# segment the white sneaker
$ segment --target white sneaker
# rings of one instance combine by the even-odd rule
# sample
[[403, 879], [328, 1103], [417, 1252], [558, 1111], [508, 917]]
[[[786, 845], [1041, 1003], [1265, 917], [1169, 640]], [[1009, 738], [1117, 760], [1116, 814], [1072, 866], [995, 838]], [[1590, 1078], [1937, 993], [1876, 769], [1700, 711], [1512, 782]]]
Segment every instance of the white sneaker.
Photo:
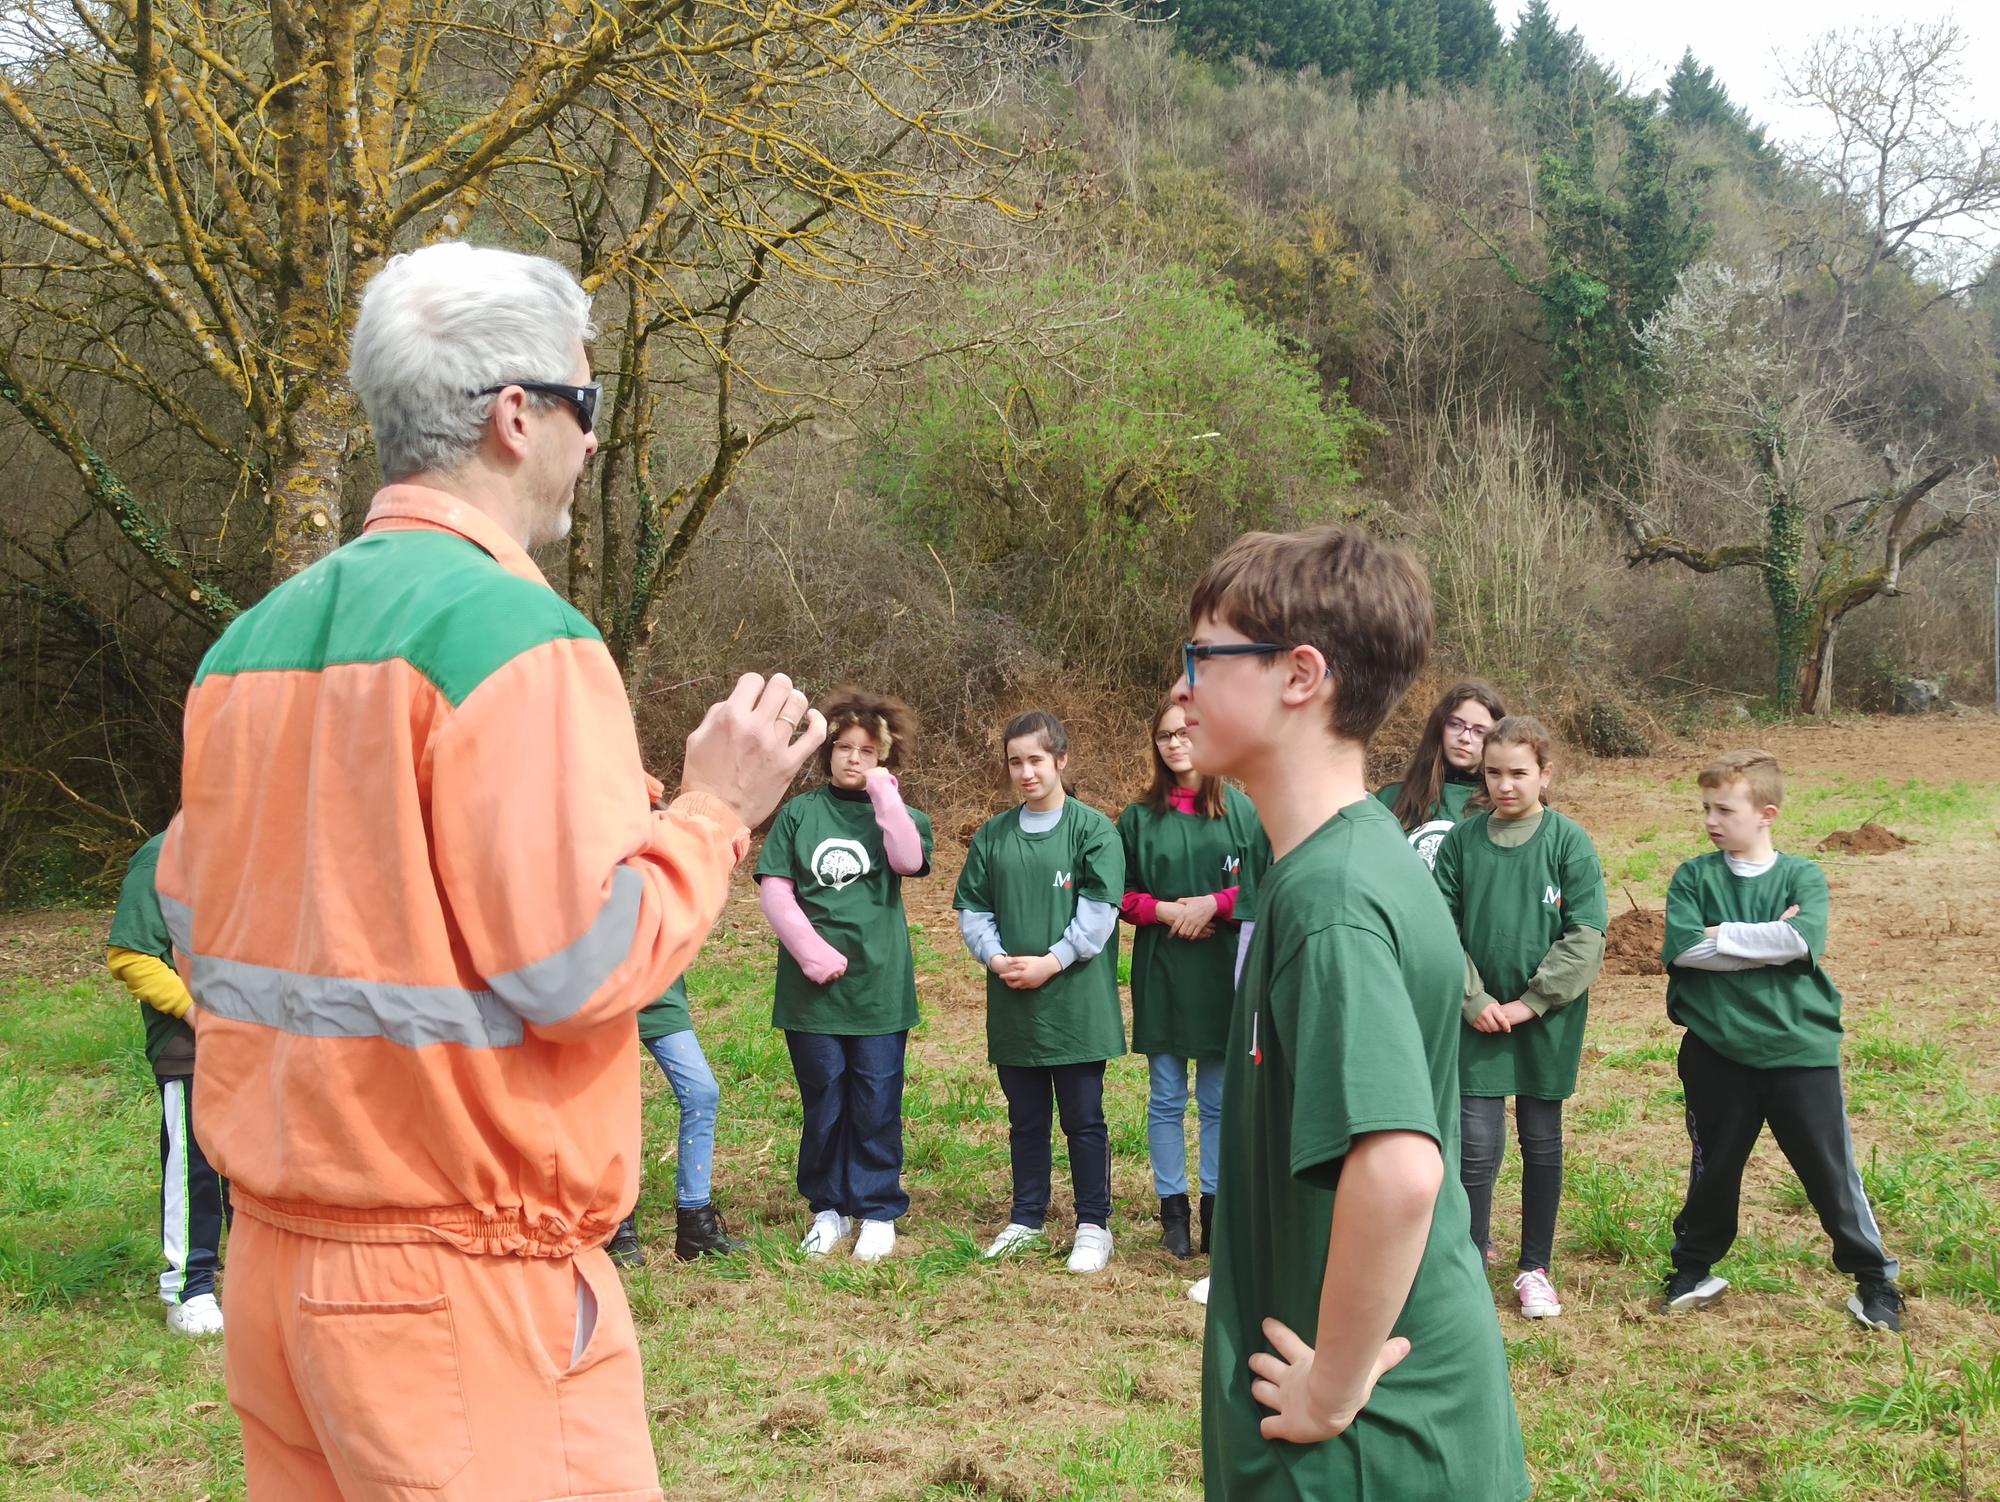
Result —
[[183, 1302], [167, 1306], [166, 1323], [169, 1329], [180, 1335], [199, 1338], [221, 1335], [224, 1329], [223, 1314], [215, 1295], [203, 1294]]
[[1086, 1224], [1078, 1227], [1075, 1243], [1067, 1265], [1069, 1271], [1076, 1273], [1095, 1273], [1103, 1270], [1111, 1256], [1113, 1245], [1112, 1234], [1104, 1227]]
[[863, 1220], [852, 1254], [857, 1261], [871, 1263], [885, 1259], [893, 1253], [896, 1241], [896, 1229], [893, 1221]]
[[1041, 1228], [1010, 1222], [987, 1248], [983, 1255], [986, 1260], [998, 1259], [1030, 1245], [1042, 1241], [1044, 1234]]
[[1521, 1314], [1525, 1319], [1550, 1318], [1562, 1315], [1562, 1307], [1545, 1270], [1532, 1269], [1519, 1274], [1513, 1283], [1519, 1297]]
[[1207, 1275], [1193, 1284], [1187, 1291], [1187, 1297], [1192, 1301], [1200, 1305], [1207, 1305], [1209, 1297], [1210, 1279]]
[[851, 1218], [828, 1209], [817, 1213], [806, 1236], [801, 1243], [801, 1250], [810, 1256], [822, 1256], [831, 1252], [850, 1232], [852, 1225]]

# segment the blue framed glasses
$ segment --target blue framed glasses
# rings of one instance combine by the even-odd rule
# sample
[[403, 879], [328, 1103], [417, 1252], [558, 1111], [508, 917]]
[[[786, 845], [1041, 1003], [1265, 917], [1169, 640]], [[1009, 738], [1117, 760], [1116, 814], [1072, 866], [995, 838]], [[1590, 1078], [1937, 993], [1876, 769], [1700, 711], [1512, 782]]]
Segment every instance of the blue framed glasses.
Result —
[[1196, 661], [1219, 657], [1268, 656], [1284, 652], [1289, 649], [1276, 643], [1198, 644], [1183, 643], [1184, 669], [1190, 690], [1196, 685]]

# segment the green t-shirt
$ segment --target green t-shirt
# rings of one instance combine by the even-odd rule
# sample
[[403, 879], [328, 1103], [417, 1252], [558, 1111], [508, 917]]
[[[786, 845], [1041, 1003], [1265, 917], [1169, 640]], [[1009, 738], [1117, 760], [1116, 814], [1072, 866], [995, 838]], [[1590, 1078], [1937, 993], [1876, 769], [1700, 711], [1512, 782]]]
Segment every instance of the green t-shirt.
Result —
[[649, 1043], [693, 1028], [684, 976], [676, 979], [663, 995], [638, 1012], [638, 1035], [642, 1043]]
[[[847, 959], [846, 973], [826, 986], [814, 985], [781, 944], [778, 956], [773, 1026], [781, 1029], [846, 1036], [877, 1036], [913, 1029], [918, 1019], [913, 953], [901, 893], [902, 876], [890, 866], [872, 804], [865, 792], [847, 793], [824, 785], [785, 803], [763, 845], [755, 876], [792, 879], [800, 906], [819, 936]], [[933, 849], [931, 824], [925, 813], [908, 810], [920, 833], [926, 873]]]
[[[1407, 832], [1408, 843], [1423, 859], [1427, 867], [1434, 868], [1439, 845], [1450, 829], [1465, 818], [1469, 802], [1481, 789], [1478, 781], [1463, 781], [1447, 778], [1440, 788], [1439, 796], [1416, 828]], [[1374, 796], [1387, 808], [1393, 809], [1403, 787], [1402, 782], [1393, 782], [1378, 790]]]
[[[1605, 886], [1599, 859], [1587, 834], [1573, 820], [1546, 808], [1532, 836], [1512, 848], [1496, 845], [1486, 832], [1492, 814], [1480, 814], [1454, 827], [1440, 845], [1434, 875], [1454, 919], [1462, 945], [1480, 972], [1487, 993], [1502, 1002], [1522, 998], [1535, 972], [1568, 927], [1581, 926], [1603, 932], [1608, 921]], [[1462, 1024], [1459, 1052], [1462, 1092], [1477, 1097], [1525, 1096], [1560, 1101], [1574, 1092], [1586, 1025], [1588, 992], [1511, 1032], [1488, 1034]]]
[[[1083, 898], [1118, 906], [1125, 888], [1124, 853], [1114, 824], [1100, 812], [1070, 797], [1055, 827], [1035, 834], [1021, 830], [1019, 808], [1009, 808], [986, 822], [974, 835], [954, 898], [955, 909], [993, 913], [1006, 954], [1042, 956], [1062, 937]], [[1041, 1067], [1108, 1060], [1126, 1052], [1114, 936], [1097, 955], [1063, 970], [1037, 990], [1013, 990], [989, 971], [986, 982], [988, 1058], [995, 1065]]]
[[[109, 947], [131, 950], [173, 965], [172, 944], [157, 895], [155, 874], [164, 832], [147, 841], [131, 858], [124, 878], [107, 943]], [[192, 1074], [195, 1042], [194, 1031], [184, 1019], [172, 1017], [142, 1002], [138, 1004], [145, 1028], [145, 1048], [149, 1064], [160, 1074], [178, 1076]]]
[[1211, 938], [1192, 941], [1175, 938], [1163, 923], [1135, 927], [1131, 976], [1133, 1007], [1132, 1051], [1211, 1060], [1223, 1058], [1233, 991], [1237, 924], [1253, 920], [1256, 882], [1270, 861], [1268, 843], [1251, 800], [1233, 788], [1226, 788], [1224, 814], [1214, 819], [1176, 811], [1158, 812], [1141, 802], [1128, 806], [1116, 820], [1124, 855], [1127, 887], [1166, 901], [1238, 887], [1232, 923], [1218, 924]]
[[[1460, 1179], [1458, 1051], [1464, 967], [1442, 898], [1422, 866], [1404, 854], [1403, 832], [1382, 804], [1367, 799], [1349, 806], [1273, 865], [1260, 891], [1257, 924], [1233, 1011], [1226, 1063], [1215, 1246], [1204, 1352], [1203, 1443], [1206, 1494], [1210, 1499], [1293, 1498], [1325, 1502], [1519, 1502], [1530, 1491], [1494, 1303], [1470, 1236], [1468, 1203]], [[1300, 1446], [1263, 1439], [1248, 1357], [1268, 1348], [1260, 1322], [1274, 1316], [1309, 1342], [1316, 1336], [1330, 1229], [1342, 1163], [1356, 1136], [1391, 1130], [1419, 1131], [1439, 1143], [1445, 1171], [1422, 1261], [1394, 1332], [1411, 1339], [1411, 1355], [1385, 1375], [1348, 1432], [1322, 1445]]]
[[[1754, 1068], [1829, 1067], [1839, 1063], [1841, 995], [1820, 964], [1826, 943], [1829, 907], [1827, 880], [1817, 862], [1781, 853], [1773, 869], [1750, 879], [1733, 874], [1719, 850], [1685, 861], [1675, 872], [1668, 892], [1663, 962], [1667, 969], [1667, 1015], [1735, 1062]], [[1809, 954], [1795, 962], [1731, 972], [1716, 972], [1675, 966], [1674, 958], [1706, 937], [1705, 927], [1728, 922], [1775, 922], [1793, 904], [1801, 910], [1789, 921], [1805, 940]]]

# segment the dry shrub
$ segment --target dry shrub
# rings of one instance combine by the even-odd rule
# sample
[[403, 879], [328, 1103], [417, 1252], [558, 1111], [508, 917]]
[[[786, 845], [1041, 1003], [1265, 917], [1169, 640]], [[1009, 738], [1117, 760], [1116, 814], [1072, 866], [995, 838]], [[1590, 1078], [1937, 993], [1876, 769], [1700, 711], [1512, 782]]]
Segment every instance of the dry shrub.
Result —
[[1516, 411], [1468, 413], [1446, 434], [1435, 469], [1419, 480], [1414, 542], [1429, 565], [1437, 608], [1441, 652], [1472, 670], [1502, 683], [1538, 684], [1569, 675], [1595, 655], [1597, 628], [1588, 611], [1607, 572], [1608, 541], [1590, 509], [1575, 492], [1550, 433]]

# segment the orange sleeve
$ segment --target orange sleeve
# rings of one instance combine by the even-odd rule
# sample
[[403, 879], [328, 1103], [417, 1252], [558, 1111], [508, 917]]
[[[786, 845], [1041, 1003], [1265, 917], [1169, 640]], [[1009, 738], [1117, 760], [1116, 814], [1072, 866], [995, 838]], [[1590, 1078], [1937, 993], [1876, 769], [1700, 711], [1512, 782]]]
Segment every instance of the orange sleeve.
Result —
[[747, 832], [730, 806], [704, 794], [684, 794], [663, 811], [654, 812], [623, 684], [601, 641], [565, 639], [535, 647], [493, 673], [459, 704], [430, 753], [432, 840], [439, 881], [479, 979], [532, 1028], [551, 1038], [571, 1037], [631, 1014], [660, 995], [689, 964], [720, 913]]

